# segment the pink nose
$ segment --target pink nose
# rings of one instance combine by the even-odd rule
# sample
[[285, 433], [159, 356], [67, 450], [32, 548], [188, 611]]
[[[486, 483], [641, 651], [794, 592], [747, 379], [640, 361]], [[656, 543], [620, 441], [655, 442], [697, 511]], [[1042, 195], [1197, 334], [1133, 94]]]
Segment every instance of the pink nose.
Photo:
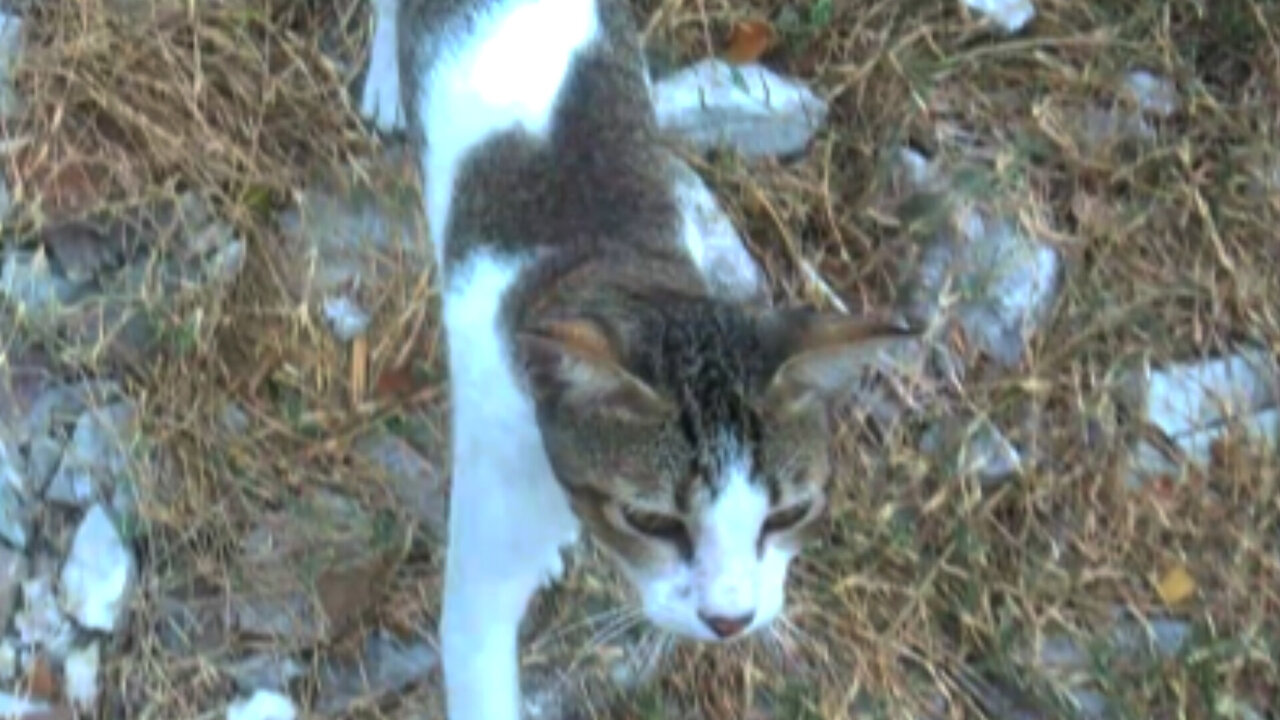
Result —
[[754, 612], [731, 618], [699, 612], [699, 616], [720, 639], [727, 639], [740, 633], [750, 625], [754, 618]]

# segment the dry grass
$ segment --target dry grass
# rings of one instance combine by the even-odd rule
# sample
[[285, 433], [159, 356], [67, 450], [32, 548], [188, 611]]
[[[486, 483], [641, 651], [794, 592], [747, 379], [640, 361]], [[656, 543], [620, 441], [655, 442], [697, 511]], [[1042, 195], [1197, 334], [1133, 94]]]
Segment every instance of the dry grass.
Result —
[[[879, 0], [636, 0], [655, 53], [673, 64], [715, 53], [733, 20], [792, 17], [768, 63], [808, 79], [833, 102], [829, 126], [803, 161], [787, 165], [714, 158], [701, 165], [767, 268], [779, 297], [816, 299], [800, 265], [810, 263], [852, 308], [893, 303], [923, 235], [887, 210], [889, 148], [908, 142], [946, 158], [976, 157], [1025, 223], [1042, 224], [1067, 261], [1065, 285], [1050, 322], [1015, 371], [998, 374], [973, 357], [967, 382], [924, 414], [963, 408], [991, 418], [1034, 458], [1018, 481], [985, 490], [913, 448], [923, 417], [878, 440], [851, 424], [832, 533], [796, 567], [789, 643], [758, 643], [726, 651], [680, 647], [664, 662], [657, 681], [600, 715], [621, 718], [707, 718], [980, 717], [996, 713], [993, 687], [1033, 717], [1068, 717], [1061, 690], [1076, 682], [1107, 691], [1117, 717], [1232, 717], [1233, 700], [1265, 711], [1279, 695], [1280, 463], [1252, 449], [1227, 442], [1210, 472], [1137, 491], [1125, 489], [1118, 464], [1135, 429], [1117, 422], [1117, 373], [1141, 358], [1188, 360], [1246, 340], [1276, 349], [1280, 292], [1279, 191], [1263, 189], [1265, 169], [1280, 163], [1280, 12], [1261, 0], [1143, 2], [1040, 0], [1032, 34], [1005, 39], [978, 28], [956, 3]], [[155, 191], [194, 190], [210, 198], [250, 242], [250, 263], [234, 291], [218, 302], [216, 325], [130, 372], [154, 441], [168, 451], [171, 467], [142, 481], [145, 556], [151, 576], [122, 659], [112, 667], [110, 717], [200, 718], [229, 687], [216, 665], [230, 645], [191, 658], [163, 647], [154, 631], [160, 597], [177, 590], [234, 591], [238, 542], [265, 515], [315, 487], [339, 489], [373, 511], [395, 508], [385, 488], [351, 460], [350, 441], [362, 430], [379, 425], [421, 439], [440, 408], [430, 276], [392, 271], [369, 301], [378, 310], [366, 353], [334, 342], [319, 326], [298, 263], [268, 213], [318, 172], [338, 183], [361, 179], [367, 141], [342, 94], [350, 77], [319, 53], [322, 40], [352, 59], [363, 45], [363, 5], [259, 0], [194, 4], [113, 21], [96, 2], [46, 1], [29, 26], [35, 48], [18, 72], [30, 102], [16, 195], [40, 211], [29, 222]], [[598, 563], [585, 563], [539, 611], [555, 622], [527, 660], [531, 672], [552, 672], [570, 660], [603, 671], [609, 648], [580, 649], [593, 632], [564, 628], [617, 593]], [[1145, 140], [1091, 144], [1082, 120], [1087, 109], [1124, 106], [1117, 75], [1143, 67], [1176, 80], [1183, 105]], [[337, 653], [365, 620], [399, 628], [431, 626], [435, 611], [438, 560], [419, 543], [393, 557], [372, 612], [323, 651]], [[1191, 623], [1192, 636], [1175, 657], [1121, 656], [1105, 641], [1115, 607], [1139, 618], [1171, 616]], [[1033, 662], [1035, 643], [1062, 634], [1083, 638], [1091, 656], [1067, 678]], [[398, 402], [361, 390], [368, 379], [412, 361], [423, 369], [422, 392]], [[1163, 607], [1154, 585], [1167, 568], [1186, 566], [1199, 590], [1174, 609]], [[393, 717], [420, 702], [439, 710], [433, 682], [359, 717]], [[228, 399], [247, 409], [252, 432], [228, 432], [218, 423]]]

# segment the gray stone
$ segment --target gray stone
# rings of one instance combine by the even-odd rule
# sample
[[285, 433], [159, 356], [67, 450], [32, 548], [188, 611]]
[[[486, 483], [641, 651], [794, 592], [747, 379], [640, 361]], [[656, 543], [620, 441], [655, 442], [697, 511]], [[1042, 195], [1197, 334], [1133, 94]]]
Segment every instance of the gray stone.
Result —
[[378, 430], [362, 437], [355, 444], [355, 451], [387, 479], [400, 507], [407, 508], [412, 516], [421, 523], [430, 535], [442, 541], [447, 535], [447, 474], [427, 460], [408, 442], [389, 432]]
[[661, 79], [654, 84], [653, 95], [659, 126], [666, 133], [679, 137], [701, 151], [727, 145], [748, 158], [792, 155], [803, 151], [827, 118], [828, 105], [800, 81], [779, 75], [758, 64], [733, 66], [717, 58], [708, 58]]
[[286, 692], [290, 683], [306, 674], [307, 669], [294, 658], [289, 656], [281, 657], [269, 655], [254, 655], [228, 664], [223, 668], [231, 677], [240, 691], [248, 693], [258, 689], [270, 690], [277, 692]]
[[340, 715], [348, 711], [357, 701], [401, 692], [410, 685], [425, 678], [438, 664], [438, 654], [430, 644], [421, 640], [401, 641], [380, 630], [367, 635], [362, 654], [353, 660], [325, 662], [320, 666], [315, 710], [327, 715]]
[[54, 273], [46, 255], [42, 250], [28, 251], [11, 249], [4, 252], [2, 267], [0, 267], [0, 295], [25, 313], [40, 315], [58, 310], [77, 296], [78, 286], [59, 277]]
[[131, 449], [136, 440], [136, 413], [131, 403], [121, 402], [97, 409], [89, 409], [83, 412], [77, 422], [71, 439], [64, 449], [63, 456], [45, 494], [46, 500], [83, 508], [98, 498], [100, 492], [104, 498], [117, 481], [126, 475], [129, 467]]
[[926, 227], [930, 235], [925, 238], [920, 262], [907, 282], [911, 314], [922, 323], [932, 325], [939, 320], [958, 323], [972, 343], [1004, 367], [1019, 363], [1027, 343], [1048, 317], [1061, 281], [1061, 261], [1056, 250], [1025, 232], [1017, 221], [950, 190], [953, 176], [910, 149], [897, 152], [895, 172], [908, 191], [900, 209], [906, 222]]
[[1022, 467], [1022, 459], [1018, 451], [993, 423], [983, 418], [966, 421], [956, 419], [940, 422], [931, 427], [922, 438], [922, 449], [932, 454], [945, 454], [954, 453], [956, 472], [960, 477], [977, 477], [985, 487], [994, 485], [1020, 472]]
[[21, 49], [21, 18], [5, 12], [0, 11], [0, 118], [10, 118], [20, 114], [24, 105], [14, 86], [12, 74], [15, 62]]
[[130, 548], [126, 546], [113, 522], [101, 505], [94, 504], [85, 515], [76, 531], [70, 553], [62, 569], [59, 590], [60, 606], [84, 628], [111, 633], [120, 626], [133, 596], [137, 574], [136, 561]]
[[39, 497], [43, 495], [59, 465], [63, 454], [63, 444], [58, 442], [47, 436], [41, 436], [33, 439], [28, 446], [27, 455], [26, 495], [30, 497]]
[[30, 512], [18, 490], [8, 484], [0, 486], [0, 536], [7, 542], [20, 549], [25, 549], [29, 538], [31, 521]]
[[15, 625], [20, 641], [25, 649], [41, 648], [55, 658], [63, 658], [69, 650], [76, 630], [59, 609], [54, 590], [53, 576], [37, 572], [34, 576], [22, 583], [22, 607], [15, 619]]
[[0, 545], [0, 628], [7, 627], [15, 606], [15, 602], [22, 584], [27, 579], [28, 565], [25, 555]]

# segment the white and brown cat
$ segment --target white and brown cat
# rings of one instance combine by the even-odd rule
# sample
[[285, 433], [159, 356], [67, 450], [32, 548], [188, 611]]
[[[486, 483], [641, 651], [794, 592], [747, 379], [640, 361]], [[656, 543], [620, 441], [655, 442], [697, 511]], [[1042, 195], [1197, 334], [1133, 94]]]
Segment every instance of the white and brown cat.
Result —
[[783, 610], [789, 563], [823, 518], [830, 474], [830, 405], [848, 394], [881, 349], [909, 332], [896, 323], [753, 305], [718, 294], [690, 251], [655, 121], [648, 73], [629, 6], [622, 0], [400, 0], [377, 0], [379, 17], [361, 109], [383, 129], [403, 124], [419, 151], [429, 230], [444, 283], [443, 305], [452, 401], [451, 500], [441, 634], [448, 715], [451, 720], [515, 720], [521, 716], [517, 631], [532, 594], [560, 572], [560, 550], [584, 528], [631, 580], [646, 618], [658, 628], [698, 641], [728, 641], [767, 627]]

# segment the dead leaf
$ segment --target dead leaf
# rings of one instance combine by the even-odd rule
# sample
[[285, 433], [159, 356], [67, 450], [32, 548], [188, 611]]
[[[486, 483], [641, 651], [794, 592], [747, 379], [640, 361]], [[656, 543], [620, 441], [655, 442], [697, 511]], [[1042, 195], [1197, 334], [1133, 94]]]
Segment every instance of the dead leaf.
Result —
[[731, 31], [724, 55], [725, 60], [731, 64], [742, 65], [757, 61], [770, 47], [776, 38], [776, 34], [772, 26], [768, 22], [760, 20], [746, 20], [735, 23]]
[[58, 694], [58, 684], [51, 665], [47, 657], [43, 653], [34, 657], [28, 670], [26, 680], [28, 693], [33, 697], [44, 701], [51, 702], [55, 700]]
[[1165, 573], [1157, 585], [1157, 591], [1164, 603], [1170, 606], [1174, 605], [1190, 597], [1196, 591], [1196, 584], [1193, 578], [1184, 566], [1176, 565]]
[[376, 398], [384, 401], [405, 398], [411, 395], [415, 388], [416, 384], [414, 380], [411, 363], [407, 363], [402, 366], [385, 370], [378, 375], [374, 390]]

